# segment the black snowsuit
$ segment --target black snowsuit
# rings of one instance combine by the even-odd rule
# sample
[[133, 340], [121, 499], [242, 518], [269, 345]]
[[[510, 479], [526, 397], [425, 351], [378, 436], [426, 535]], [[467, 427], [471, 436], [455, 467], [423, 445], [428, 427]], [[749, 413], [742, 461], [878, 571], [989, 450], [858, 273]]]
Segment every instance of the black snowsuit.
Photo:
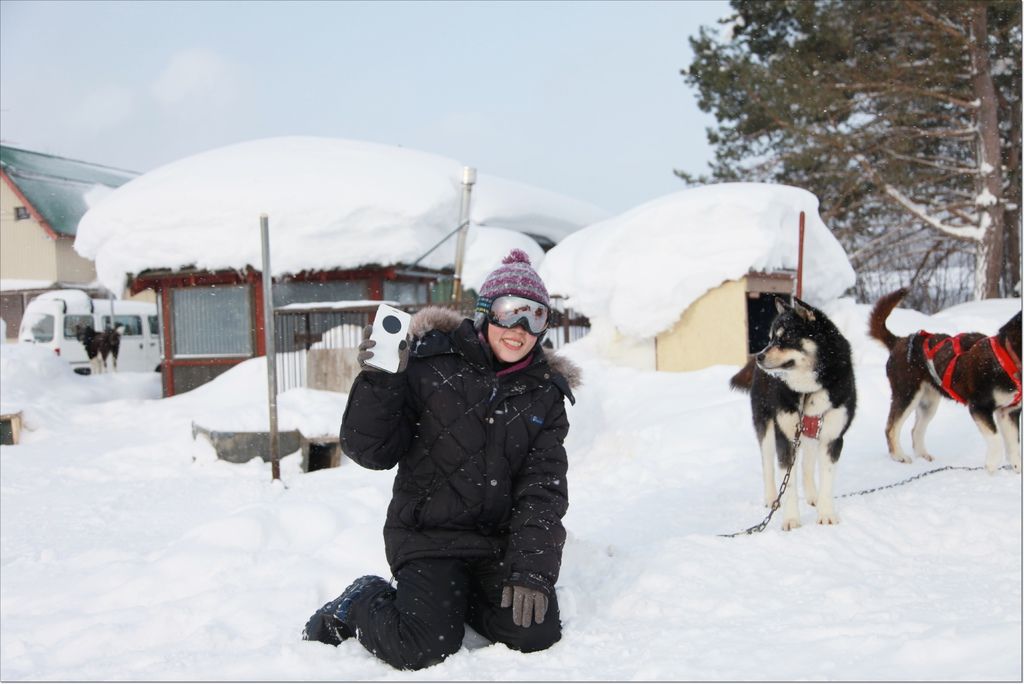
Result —
[[[445, 309], [427, 309], [414, 316], [412, 349], [407, 371], [396, 375], [363, 371], [352, 385], [341, 428], [341, 444], [346, 454], [362, 466], [375, 469], [398, 468], [384, 530], [386, 556], [398, 583], [397, 595], [366, 597], [351, 612], [362, 643], [396, 667], [415, 668], [438, 662], [460, 648], [465, 620], [488, 638], [525, 650], [544, 649], [560, 637], [555, 589], [565, 537], [561, 519], [568, 507], [564, 442], [568, 427], [563, 397], [573, 400], [569, 384], [579, 376], [575, 365], [556, 355], [547, 356], [538, 344], [528, 366], [507, 373], [496, 371], [490, 350], [470, 322]], [[522, 629], [511, 624], [511, 609], [498, 609], [502, 586], [517, 585], [543, 591], [549, 598], [549, 613], [545, 623]]]

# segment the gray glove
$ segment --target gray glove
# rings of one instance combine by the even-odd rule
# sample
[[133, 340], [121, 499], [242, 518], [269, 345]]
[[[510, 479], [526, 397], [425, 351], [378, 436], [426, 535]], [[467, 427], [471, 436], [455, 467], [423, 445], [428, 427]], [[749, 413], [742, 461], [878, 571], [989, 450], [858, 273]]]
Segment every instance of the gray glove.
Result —
[[[367, 325], [363, 330], [363, 337], [361, 342], [358, 346], [359, 352], [356, 357], [362, 371], [377, 372], [386, 372], [376, 367], [368, 364], [365, 362], [373, 357], [372, 347], [376, 345], [376, 341], [370, 338], [373, 329], [372, 325]], [[407, 367], [409, 358], [409, 339], [407, 335], [407, 339], [399, 343], [399, 365], [396, 373], [400, 373], [405, 371]]]
[[513, 617], [513, 623], [524, 628], [530, 627], [533, 622], [540, 624], [544, 622], [548, 604], [547, 596], [541, 591], [519, 586], [505, 586], [501, 598], [501, 608], [512, 607]]

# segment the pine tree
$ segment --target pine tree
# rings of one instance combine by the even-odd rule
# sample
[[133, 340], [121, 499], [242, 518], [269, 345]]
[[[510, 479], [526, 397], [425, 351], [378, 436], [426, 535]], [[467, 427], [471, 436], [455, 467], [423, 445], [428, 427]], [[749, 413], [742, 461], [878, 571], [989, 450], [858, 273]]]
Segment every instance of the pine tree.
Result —
[[[1009, 294], [1019, 284], [1021, 12], [1016, 0], [953, 2], [946, 0], [903, 0], [897, 3], [868, 0], [733, 0], [734, 15], [721, 35], [704, 28], [690, 41], [696, 58], [683, 75], [698, 90], [701, 109], [714, 113], [719, 125], [707, 133], [716, 153], [710, 181], [753, 180], [785, 183], [809, 189], [821, 198], [822, 214], [846, 248], [859, 275], [858, 295], [866, 301], [898, 285], [913, 284], [914, 304], [931, 309], [959, 301], [971, 293], [977, 298]], [[690, 183], [698, 180], [676, 172]]]

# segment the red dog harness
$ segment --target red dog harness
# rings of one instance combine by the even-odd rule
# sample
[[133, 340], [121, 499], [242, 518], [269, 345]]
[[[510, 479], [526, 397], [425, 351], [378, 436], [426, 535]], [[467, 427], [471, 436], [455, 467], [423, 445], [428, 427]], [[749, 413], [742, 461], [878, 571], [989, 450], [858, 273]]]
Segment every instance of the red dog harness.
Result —
[[[966, 400], [952, 388], [952, 377], [956, 363], [963, 352], [961, 341], [962, 334], [942, 339], [933, 346], [929, 346], [929, 339], [933, 334], [921, 330], [918, 334], [923, 338], [922, 347], [930, 370], [933, 376], [939, 383], [945, 392], [956, 401], [962, 404], [967, 404]], [[934, 358], [946, 342], [951, 343], [953, 354], [940, 380], [934, 365]]]
[[1021, 373], [1021, 366], [1020, 359], [1008, 348], [1000, 344], [995, 336], [988, 338], [990, 345], [995, 356], [1000, 365], [1014, 384], [1016, 391], [1013, 401], [1011, 405], [1017, 405], [1021, 403], [1022, 396]]

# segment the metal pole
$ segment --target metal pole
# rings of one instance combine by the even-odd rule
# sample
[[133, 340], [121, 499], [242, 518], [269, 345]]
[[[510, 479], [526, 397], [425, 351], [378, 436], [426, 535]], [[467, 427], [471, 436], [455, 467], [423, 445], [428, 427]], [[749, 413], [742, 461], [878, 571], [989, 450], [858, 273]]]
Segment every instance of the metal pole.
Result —
[[276, 357], [272, 293], [272, 272], [270, 266], [269, 233], [268, 218], [266, 214], [260, 214], [260, 226], [262, 246], [262, 278], [264, 333], [268, 381], [268, 395], [270, 426], [269, 443], [272, 468], [272, 480], [280, 479], [279, 437], [278, 430]]
[[803, 272], [804, 250], [805, 226], [805, 214], [802, 210], [799, 215], [799, 230], [798, 253], [797, 278], [796, 285], [796, 297], [802, 299], [803, 297], [802, 290]]
[[461, 289], [466, 240], [470, 219], [470, 203], [472, 187], [476, 180], [476, 169], [468, 166], [463, 168], [462, 184], [463, 188], [459, 222], [459, 230], [456, 249], [455, 270], [453, 285], [452, 299], [453, 303], [458, 304], [461, 298]]

